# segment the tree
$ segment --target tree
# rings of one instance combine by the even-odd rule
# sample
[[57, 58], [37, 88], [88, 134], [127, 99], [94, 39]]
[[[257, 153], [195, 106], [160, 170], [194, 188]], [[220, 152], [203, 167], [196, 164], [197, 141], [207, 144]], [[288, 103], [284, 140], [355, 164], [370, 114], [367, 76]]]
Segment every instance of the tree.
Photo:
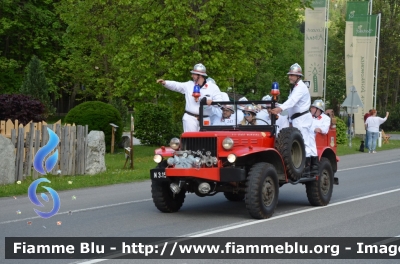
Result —
[[63, 55], [61, 43], [61, 37], [65, 27], [54, 12], [54, 3], [60, 0], [48, 0], [44, 1], [28, 0], [23, 1], [19, 0], [1, 0], [0, 9], [0, 19], [1, 23], [0, 30], [0, 93], [16, 93], [20, 89], [24, 74], [24, 69], [34, 55], [38, 56], [42, 61], [43, 66], [46, 70], [48, 74], [48, 90], [56, 95], [58, 90], [58, 85], [63, 82], [63, 71], [59, 66], [60, 57]]
[[[273, 44], [282, 45], [291, 41], [289, 34], [299, 15], [298, 8], [304, 7], [303, 1], [285, 1], [267, 0], [237, 1], [232, 0], [182, 1], [175, 0], [157, 1], [146, 0], [124, 1], [82, 1], [72, 0], [60, 2], [57, 9], [61, 17], [68, 27], [65, 37], [65, 44], [69, 49], [68, 66], [76, 81], [85, 84], [86, 92], [98, 98], [107, 98], [111, 96], [123, 96], [133, 101], [161, 102], [165, 95], [173, 101], [181, 101], [181, 96], [172, 95], [154, 82], [159, 77], [184, 81], [190, 78], [189, 70], [198, 62], [203, 62], [212, 76], [217, 80], [219, 86], [225, 88], [232, 85], [229, 79], [233, 77], [239, 82], [254, 77], [261, 64], [272, 58], [271, 48]], [[277, 37], [281, 41], [271, 41]]]
[[339, 107], [346, 97], [346, 84], [345, 61], [345, 33], [346, 23], [345, 19], [346, 9], [346, 1], [337, 1], [330, 9], [329, 20], [330, 18], [329, 27], [328, 52], [327, 60], [326, 83], [326, 100], [330, 108], [334, 109], [335, 113], [338, 115], [340, 111]]
[[41, 101], [46, 108], [46, 114], [50, 115], [54, 114], [55, 110], [51, 102], [49, 95], [48, 87], [48, 83], [45, 74], [45, 72], [39, 60], [36, 56], [33, 56], [31, 60], [26, 69], [25, 77], [20, 90], [20, 94], [28, 95], [32, 97]]

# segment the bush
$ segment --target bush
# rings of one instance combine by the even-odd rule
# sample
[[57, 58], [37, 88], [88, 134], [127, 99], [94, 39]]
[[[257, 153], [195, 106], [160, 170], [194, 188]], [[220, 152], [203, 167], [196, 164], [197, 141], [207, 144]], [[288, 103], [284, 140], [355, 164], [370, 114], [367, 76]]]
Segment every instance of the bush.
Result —
[[4, 94], [0, 96], [0, 120], [7, 120], [9, 119], [13, 121], [18, 120], [19, 123], [25, 125], [31, 121], [36, 122], [40, 122], [44, 120], [44, 116], [46, 112], [45, 106], [38, 100], [26, 95], [18, 94]]
[[155, 146], [165, 145], [169, 144], [171, 138], [180, 136], [180, 127], [182, 127], [182, 123], [173, 123], [173, 116], [171, 110], [168, 108], [153, 104], [146, 103], [138, 106], [135, 112], [135, 137], [140, 139], [141, 143], [145, 145], [157, 145]]
[[88, 125], [89, 132], [93, 130], [103, 131], [105, 135], [106, 148], [109, 152], [111, 145], [111, 140], [112, 130], [110, 124], [111, 122], [118, 126], [115, 135], [115, 145], [120, 141], [122, 134], [123, 130], [121, 117], [119, 112], [112, 105], [108, 104], [98, 101], [91, 101], [80, 104], [71, 109], [65, 118], [65, 122], [70, 124], [74, 123], [77, 125]]
[[337, 144], [347, 144], [347, 127], [345, 123], [342, 119], [338, 118], [337, 119], [336, 130], [337, 136], [336, 140]]

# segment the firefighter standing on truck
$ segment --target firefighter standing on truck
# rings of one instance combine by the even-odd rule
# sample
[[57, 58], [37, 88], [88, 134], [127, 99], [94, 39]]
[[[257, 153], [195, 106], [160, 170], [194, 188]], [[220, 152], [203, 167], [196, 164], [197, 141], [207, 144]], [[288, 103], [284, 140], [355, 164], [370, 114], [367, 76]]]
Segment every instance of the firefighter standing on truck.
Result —
[[308, 88], [301, 79], [303, 77], [302, 70], [299, 64], [295, 63], [290, 68], [289, 72], [287, 73], [291, 86], [290, 93], [287, 101], [275, 108], [271, 110], [271, 114], [278, 114], [287, 109], [289, 113], [289, 121], [292, 125], [294, 127], [298, 128], [302, 134], [304, 140], [306, 156], [306, 162], [304, 174], [313, 177], [317, 175], [319, 171], [319, 161], [315, 141], [315, 134], [312, 128], [313, 118], [310, 112], [311, 98]]
[[169, 90], [179, 92], [185, 95], [186, 102], [185, 109], [185, 113], [182, 118], [183, 124], [183, 128], [184, 132], [196, 132], [200, 130], [199, 121], [199, 112], [200, 100], [206, 96], [208, 107], [205, 108], [203, 112], [203, 117], [208, 117], [212, 115], [212, 109], [210, 105], [213, 101], [221, 100], [221, 92], [218, 86], [213, 82], [207, 82], [205, 78], [207, 76], [206, 71], [206, 67], [200, 63], [196, 64], [191, 72], [192, 81], [185, 82], [167, 81], [169, 80], [158, 79], [156, 83], [160, 83]]

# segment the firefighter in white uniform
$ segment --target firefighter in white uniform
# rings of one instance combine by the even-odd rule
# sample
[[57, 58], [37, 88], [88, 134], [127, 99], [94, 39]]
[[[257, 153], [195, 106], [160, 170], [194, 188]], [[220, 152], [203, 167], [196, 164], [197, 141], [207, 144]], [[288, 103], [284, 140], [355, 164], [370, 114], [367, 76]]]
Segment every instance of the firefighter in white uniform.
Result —
[[316, 133], [327, 134], [329, 130], [331, 122], [331, 121], [330, 117], [325, 114], [325, 104], [322, 100], [318, 99], [319, 100], [315, 100], [311, 106], [310, 111], [313, 117], [313, 131]]
[[213, 126], [235, 126], [235, 120], [236, 118], [234, 114], [234, 109], [232, 105], [222, 105], [221, 108], [222, 112], [222, 116], [216, 117], [212, 123]]
[[278, 114], [287, 109], [289, 114], [289, 121], [292, 125], [300, 130], [303, 136], [305, 146], [306, 158], [305, 175], [309, 174], [312, 177], [318, 174], [319, 168], [319, 161], [315, 141], [315, 135], [312, 128], [313, 118], [310, 112], [311, 98], [308, 88], [301, 79], [303, 75], [302, 70], [299, 64], [295, 63], [290, 68], [289, 72], [287, 73], [291, 86], [291, 90], [287, 101], [286, 101], [278, 107], [271, 110], [271, 114]]
[[[207, 76], [206, 71], [206, 67], [200, 63], [195, 65], [192, 71], [192, 81], [185, 82], [167, 81], [169, 80], [158, 79], [156, 83], [160, 83], [165, 86], [168, 90], [179, 92], [185, 95], [186, 102], [185, 109], [185, 113], [182, 119], [184, 132], [197, 132], [200, 128], [198, 119], [199, 117], [199, 108], [201, 99], [205, 97], [207, 98], [207, 103], [209, 106], [204, 109], [203, 114], [204, 116], [208, 116], [212, 115], [212, 108], [210, 105], [214, 99], [216, 102], [217, 100], [221, 101], [221, 92], [219, 88], [215, 83], [211, 82], [207, 83], [205, 77]], [[196, 93], [194, 87], [196, 85], [200, 86], [199, 94], [197, 90]]]

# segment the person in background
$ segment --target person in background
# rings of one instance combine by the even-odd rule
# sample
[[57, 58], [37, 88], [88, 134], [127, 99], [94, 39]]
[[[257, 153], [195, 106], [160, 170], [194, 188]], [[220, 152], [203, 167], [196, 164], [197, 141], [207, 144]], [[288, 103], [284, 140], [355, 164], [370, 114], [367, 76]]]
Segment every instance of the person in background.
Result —
[[306, 164], [304, 174], [314, 178], [319, 172], [319, 158], [317, 152], [315, 141], [315, 134], [312, 128], [313, 118], [310, 112], [311, 98], [308, 88], [301, 79], [303, 77], [302, 70], [299, 64], [295, 63], [290, 68], [289, 72], [287, 73], [291, 86], [289, 97], [287, 101], [271, 110], [271, 113], [276, 115], [287, 109], [290, 117], [289, 121], [292, 125], [300, 130], [304, 140], [306, 157]]
[[385, 118], [377, 117], [377, 112], [374, 108], [371, 111], [371, 116], [368, 117], [365, 122], [365, 127], [367, 131], [368, 129], [368, 143], [367, 148], [369, 149], [369, 153], [376, 153], [376, 144], [379, 134], [379, 126], [386, 121], [389, 115], [389, 112], [386, 112], [386, 116]]
[[209, 106], [204, 112], [204, 117], [209, 117], [212, 113], [212, 108], [210, 105], [213, 100], [221, 100], [221, 92], [218, 86], [214, 82], [207, 83], [206, 78], [207, 77], [206, 68], [203, 64], [199, 63], [199, 64], [194, 65], [193, 69], [191, 73], [192, 80], [187, 82], [182, 82], [170, 81], [162, 79], [158, 79], [157, 82], [161, 84], [169, 90], [179, 92], [185, 95], [186, 102], [185, 109], [185, 113], [182, 118], [183, 124], [183, 128], [184, 132], [195, 132], [199, 131], [200, 127], [198, 119], [199, 117], [199, 108], [201, 99], [205, 97], [207, 98], [207, 103]]
[[[353, 136], [354, 126], [354, 114], [350, 115], [352, 114], [348, 114], [347, 125], [348, 129], [348, 133], [349, 137], [352, 136]], [[351, 125], [350, 123], [351, 121]]]
[[[280, 130], [286, 127], [289, 127], [289, 124], [288, 117], [280, 114], [277, 114], [276, 117], [275, 125], [277, 126], [276, 133], [276, 135], [277, 137], [280, 131]], [[259, 117], [259, 115], [260, 113], [257, 114], [257, 118], [259, 118], [267, 121], [269, 125], [270, 123], [271, 125], [271, 104], [263, 104], [265, 105], [261, 105], [261, 111], [259, 112], [265, 111], [267, 111], [268, 115], [267, 117], [263, 118]], [[262, 98], [263, 101], [272, 101], [272, 97], [269, 95], [267, 95]], [[278, 106], [280, 105], [276, 103], [277, 107]]]
[[[258, 105], [259, 109], [259, 111], [257, 114], [257, 118], [260, 119], [264, 120], [270, 124], [271, 124], [270, 113], [271, 106], [271, 102], [270, 102], [266, 104], [262, 104]], [[272, 97], [270, 95], [266, 95], [260, 100], [265, 101], [272, 101]], [[269, 111], [268, 109], [269, 107]]]
[[[370, 109], [369, 112], [365, 113], [364, 118], [364, 123], [366, 122], [367, 118], [371, 116], [371, 113], [372, 109]], [[368, 149], [368, 131], [366, 128], [365, 142], [364, 142], [365, 144], [364, 147], [365, 145]]]

